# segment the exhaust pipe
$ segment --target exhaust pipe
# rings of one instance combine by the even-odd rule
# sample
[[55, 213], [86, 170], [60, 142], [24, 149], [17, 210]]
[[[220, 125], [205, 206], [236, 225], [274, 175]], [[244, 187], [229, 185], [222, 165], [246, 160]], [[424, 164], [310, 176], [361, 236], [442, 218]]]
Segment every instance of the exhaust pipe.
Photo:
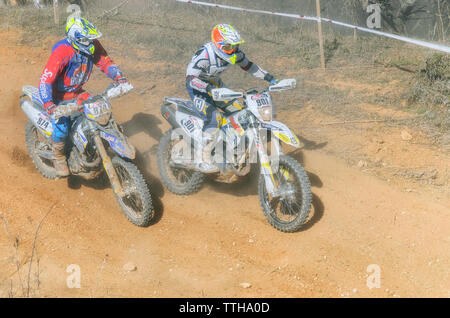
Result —
[[172, 107], [170, 103], [164, 103], [161, 107], [161, 113], [164, 118], [171, 124], [173, 128], [181, 128], [177, 121], [176, 120], [176, 112], [174, 108]]

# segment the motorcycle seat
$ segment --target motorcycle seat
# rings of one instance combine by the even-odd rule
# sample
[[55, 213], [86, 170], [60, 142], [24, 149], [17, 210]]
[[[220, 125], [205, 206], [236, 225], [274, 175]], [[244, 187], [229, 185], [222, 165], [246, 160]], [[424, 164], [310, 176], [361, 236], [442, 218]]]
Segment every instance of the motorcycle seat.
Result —
[[178, 111], [197, 117], [199, 117], [198, 113], [196, 113], [193, 109], [193, 104], [191, 100], [178, 98], [165, 98], [165, 101], [172, 104], [176, 105], [177, 111]]
[[191, 101], [186, 102], [188, 103], [181, 103], [177, 105], [177, 110], [184, 113], [197, 117], [199, 117], [198, 113], [197, 113], [193, 110], [192, 105], [193, 105]]

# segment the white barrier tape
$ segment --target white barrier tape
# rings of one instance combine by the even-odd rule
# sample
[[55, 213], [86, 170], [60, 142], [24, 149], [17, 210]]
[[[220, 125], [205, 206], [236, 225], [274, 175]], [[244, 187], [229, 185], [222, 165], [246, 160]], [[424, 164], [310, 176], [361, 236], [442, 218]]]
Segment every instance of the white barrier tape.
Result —
[[409, 38], [398, 35], [393, 34], [353, 25], [329, 19], [309, 16], [304, 16], [296, 14], [281, 13], [261, 10], [249, 9], [218, 4], [205, 2], [186, 0], [175, 0], [179, 2], [187, 3], [220, 8], [235, 10], [245, 12], [257, 13], [273, 15], [306, 20], [314, 21], [319, 22], [327, 22], [346, 27], [378, 35], [395, 39], [409, 43], [414, 44], [443, 52], [450, 53], [450, 47], [443, 45], [437, 44]]

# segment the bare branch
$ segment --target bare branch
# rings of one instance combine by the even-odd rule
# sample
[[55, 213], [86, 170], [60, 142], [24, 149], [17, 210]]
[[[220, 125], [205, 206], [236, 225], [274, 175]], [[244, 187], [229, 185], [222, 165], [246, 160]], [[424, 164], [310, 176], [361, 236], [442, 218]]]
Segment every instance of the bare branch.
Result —
[[56, 204], [56, 201], [49, 209], [48, 211], [39, 223], [35, 233], [35, 235], [33, 243], [32, 252], [30, 260], [27, 283], [27, 297], [29, 297], [30, 287], [30, 276], [32, 264], [34, 253], [35, 248], [38, 235], [38, 233], [42, 224], [45, 219], [50, 213], [52, 211]]
[[21, 285], [22, 295], [24, 294], [24, 289], [20, 273], [20, 265], [18, 253], [18, 246], [17, 237], [14, 243], [10, 236], [8, 229], [7, 222], [4, 218], [2, 214], [0, 214], [0, 219], [2, 220], [7, 237], [11, 244], [14, 248], [15, 252], [15, 262], [18, 275], [20, 284]]

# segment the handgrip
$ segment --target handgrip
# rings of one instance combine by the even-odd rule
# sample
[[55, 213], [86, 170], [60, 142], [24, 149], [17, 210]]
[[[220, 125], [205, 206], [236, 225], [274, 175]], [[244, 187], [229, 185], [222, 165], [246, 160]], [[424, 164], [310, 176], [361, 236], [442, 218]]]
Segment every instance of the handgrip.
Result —
[[75, 103], [69, 103], [71, 104], [66, 104], [57, 106], [53, 113], [51, 117], [56, 120], [62, 117], [64, 117], [69, 116], [82, 108], [83, 107]]

